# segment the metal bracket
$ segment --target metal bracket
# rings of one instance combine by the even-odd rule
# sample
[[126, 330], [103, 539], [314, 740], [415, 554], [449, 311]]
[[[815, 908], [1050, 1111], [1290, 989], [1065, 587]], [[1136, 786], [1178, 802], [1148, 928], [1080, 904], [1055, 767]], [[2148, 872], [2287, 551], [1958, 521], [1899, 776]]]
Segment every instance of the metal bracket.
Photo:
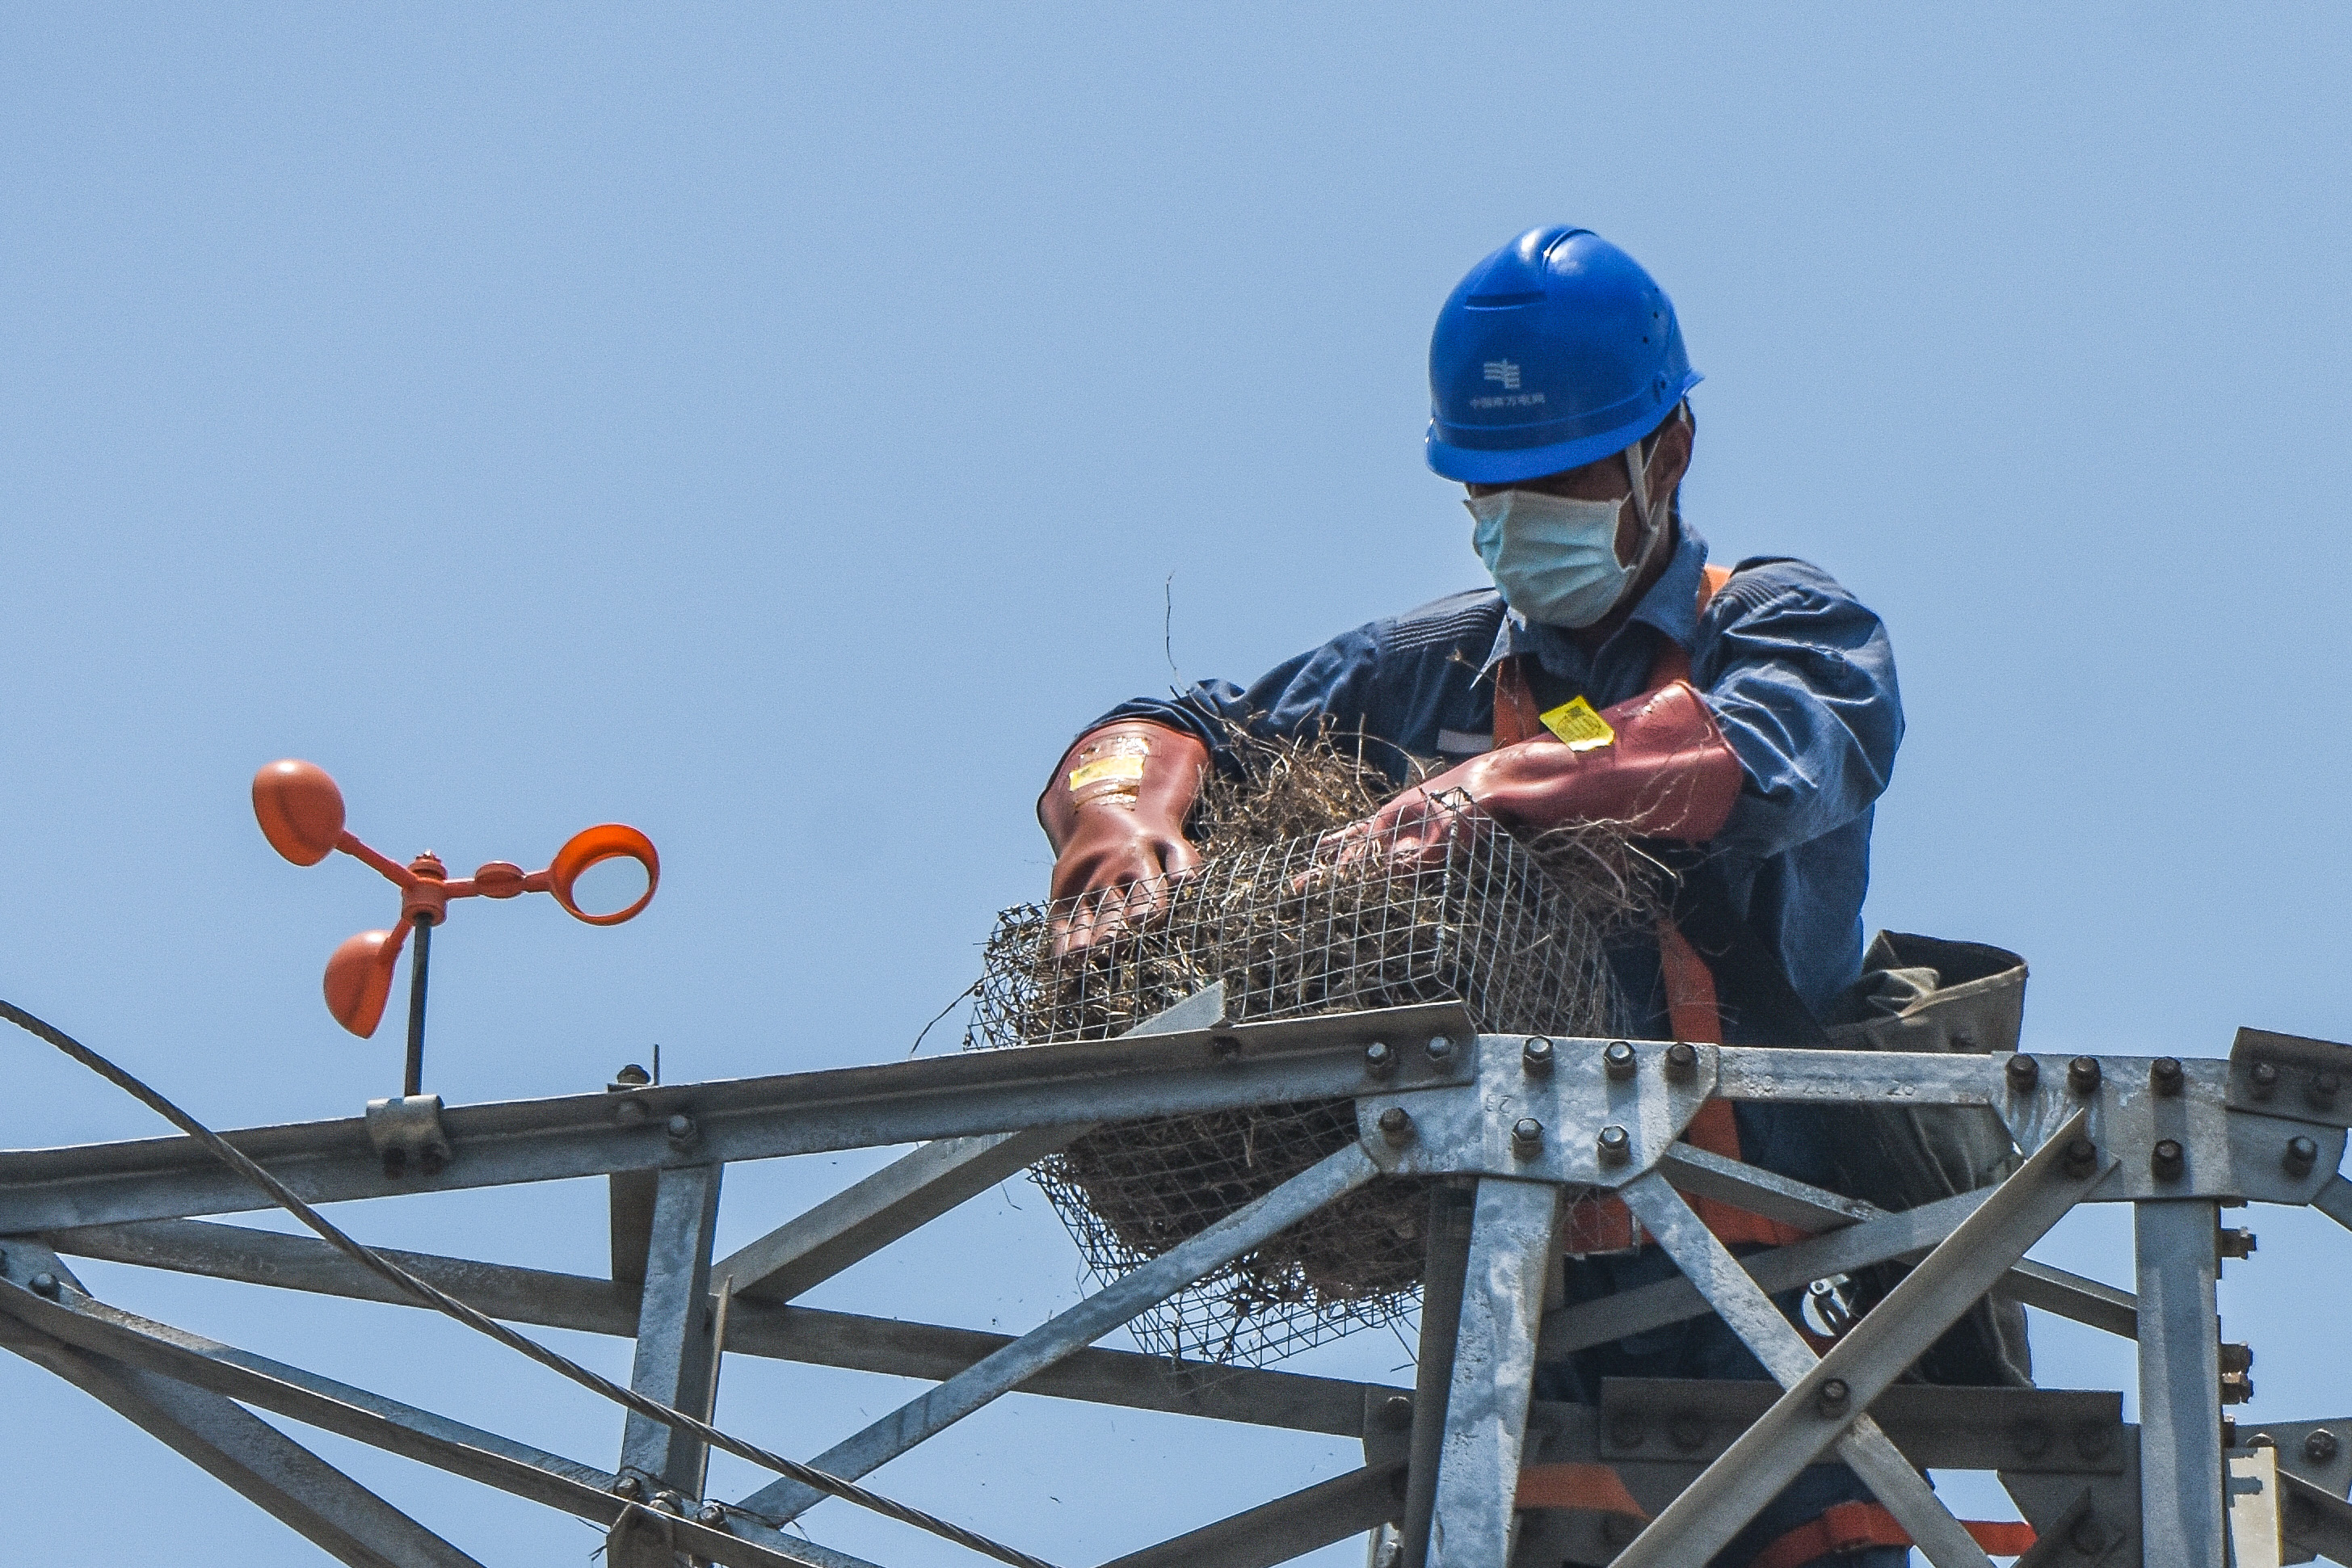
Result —
[[438, 1094], [373, 1099], [366, 1104], [365, 1120], [369, 1140], [382, 1159], [385, 1177], [397, 1180], [412, 1167], [425, 1177], [436, 1175], [450, 1162], [454, 1153], [441, 1123], [442, 1102]]

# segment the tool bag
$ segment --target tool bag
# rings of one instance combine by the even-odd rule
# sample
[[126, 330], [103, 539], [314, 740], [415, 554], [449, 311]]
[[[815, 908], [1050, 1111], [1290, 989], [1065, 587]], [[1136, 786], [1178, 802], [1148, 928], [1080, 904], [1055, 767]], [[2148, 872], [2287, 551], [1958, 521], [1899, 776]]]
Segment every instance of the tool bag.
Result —
[[[1864, 975], [1847, 993], [1838, 1015], [1824, 1025], [1825, 1045], [1836, 1050], [2010, 1054], [2019, 1047], [2027, 967], [2021, 956], [1993, 946], [1881, 931], [1865, 955]], [[1842, 1107], [1841, 1129], [1851, 1136], [1838, 1151], [1843, 1190], [1888, 1208], [1907, 1209], [1998, 1182], [2016, 1169], [2021, 1159], [2000, 1115], [1989, 1106], [1873, 1107]], [[1931, 1384], [2032, 1385], [2023, 1306], [1990, 1296], [1975, 1304], [1913, 1367], [1913, 1375]], [[1908, 1265], [1888, 1262], [1858, 1273], [1859, 1307], [1885, 1296], [1908, 1270]]]

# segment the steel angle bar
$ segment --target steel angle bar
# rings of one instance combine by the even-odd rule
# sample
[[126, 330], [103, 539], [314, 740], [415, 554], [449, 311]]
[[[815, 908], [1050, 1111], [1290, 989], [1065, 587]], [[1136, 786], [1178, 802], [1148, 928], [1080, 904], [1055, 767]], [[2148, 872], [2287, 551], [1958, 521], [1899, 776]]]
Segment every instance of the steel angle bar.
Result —
[[[1622, 1568], [1658, 1568], [1668, 1544], [1703, 1561], [1827, 1447], [1844, 1426], [1841, 1416], [1822, 1415], [1822, 1386], [1834, 1381], [1846, 1386], [1845, 1410], [1862, 1411], [2106, 1174], [2116, 1159], [2079, 1136], [2079, 1112], [1995, 1191], [1658, 1518], [1622, 1561]], [[1673, 1197], [1661, 1180], [1654, 1190]], [[1678, 1197], [1671, 1207], [1688, 1212]]]
[[[1349, 1145], [1288, 1181], [884, 1417], [814, 1461], [814, 1468], [844, 1479], [856, 1480], [1017, 1386], [1035, 1375], [1380, 1174], [1360, 1145]], [[755, 1514], [788, 1520], [822, 1500], [822, 1494], [782, 1477], [745, 1500], [741, 1506]]]
[[1517, 1488], [1534, 1373], [1537, 1334], [1546, 1273], [1550, 1264], [1560, 1189], [1549, 1184], [1482, 1177], [1477, 1185], [1468, 1259], [1446, 1406], [1435, 1506], [1427, 1556], [1431, 1568], [1506, 1568], [1511, 1557]]
[[1668, 1145], [1658, 1166], [1671, 1184], [1685, 1193], [1721, 1200], [1745, 1210], [1810, 1232], [1842, 1228], [1881, 1217], [1884, 1212], [1873, 1205], [1769, 1172], [1680, 1141]]
[[2271, 1448], [2227, 1455], [2223, 1475], [2227, 1490], [2227, 1526], [2230, 1568], [2282, 1568], [2283, 1496], [2276, 1451]]
[[[230, 1399], [58, 1341], [12, 1318], [0, 1314], [0, 1344], [98, 1399], [338, 1560], [359, 1568], [481, 1568], [479, 1563]], [[79, 1288], [51, 1256], [35, 1261]]]
[[[1740, 1259], [1742, 1265], [1769, 1294], [1818, 1279], [1891, 1260], [1909, 1260], [1927, 1252], [1978, 1207], [1995, 1188], [1986, 1187], [1873, 1219]], [[1546, 1314], [1541, 1355], [1547, 1360], [1710, 1312], [1707, 1301], [1687, 1280], [1674, 1278]], [[1994, 1292], [2127, 1338], [2137, 1332], [2136, 1299], [2131, 1293], [2042, 1264], [2021, 1260], [1995, 1287]]]
[[2143, 1201], [2135, 1205], [2135, 1245], [2139, 1301], [2138, 1364], [2143, 1548], [2147, 1568], [2200, 1568], [2222, 1560], [2224, 1532], [2218, 1316], [2216, 1301], [2218, 1207], [2211, 1200]]
[[2352, 1563], [2352, 1502], [2303, 1478], [2283, 1473], [2279, 1480], [2284, 1502], [2284, 1530], [2290, 1544], [2303, 1552], [2321, 1554], [2338, 1563]]
[[[612, 1493], [614, 1476], [433, 1414], [136, 1316], [66, 1290], [53, 1301], [14, 1284], [0, 1288], [0, 1312], [56, 1340], [425, 1464], [608, 1526], [634, 1505]], [[689, 1521], [679, 1521], [681, 1546], [732, 1568], [830, 1568], [830, 1561], [795, 1555], [787, 1538], [760, 1543]]]
[[734, 1279], [740, 1300], [791, 1300], [1060, 1148], [1090, 1129], [1082, 1124], [941, 1140], [925, 1145], [730, 1254], [713, 1268], [714, 1277]]
[[1719, 1046], [1716, 1094], [1727, 1099], [1857, 1104], [1885, 1103], [1906, 1107], [1927, 1105], [1999, 1105], [2003, 1092], [1999, 1057], [1949, 1053], [1915, 1053]]
[[1459, 1337], [1475, 1208], [1475, 1183], [1447, 1179], [1432, 1188], [1424, 1255], [1423, 1292], [1412, 1417], [1407, 1437], [1408, 1476], [1402, 1519], [1404, 1568], [1424, 1568], [1434, 1511], [1446, 1423], [1446, 1410]]
[[[940, 1140], [923, 1145], [730, 1255], [714, 1267], [714, 1277], [734, 1280], [736, 1294], [745, 1299], [790, 1300], [1085, 1134], [1091, 1124]], [[1119, 1035], [1128, 1040], [1212, 1028], [1223, 1023], [1224, 986], [1220, 980]]]
[[[1356, 1436], [1366, 1385], [1291, 1373], [1172, 1361], [1129, 1352], [1088, 1348], [1033, 1376], [1017, 1392], [1345, 1437]], [[62, 1251], [80, 1256], [416, 1308], [420, 1303], [320, 1240], [204, 1221], [152, 1221], [51, 1233]], [[737, 1299], [729, 1322], [729, 1353], [941, 1382], [1009, 1344], [1013, 1335]], [[636, 1330], [638, 1292], [606, 1280], [379, 1249], [383, 1256], [486, 1312], [514, 1322], [625, 1337]]]
[[[707, 1421], [717, 1352], [709, 1292], [710, 1255], [724, 1167], [709, 1165], [665, 1170], [658, 1178], [630, 1383], [635, 1392]], [[632, 1411], [625, 1417], [619, 1470], [688, 1496], [698, 1495], [707, 1451], [700, 1439]]]
[[2352, 1182], [2339, 1173], [2331, 1177], [2313, 1200], [2313, 1205], [2346, 1228], [2352, 1228]]
[[1272, 1568], [1322, 1547], [1376, 1528], [1395, 1513], [1402, 1465], [1392, 1463], [1352, 1471], [1109, 1563], [1104, 1568]]
[[[1622, 1190], [1629, 1207], [1787, 1393], [1785, 1402], [1818, 1364], [1797, 1331], [1662, 1176], [1652, 1172]], [[1990, 1558], [1942, 1505], [1926, 1481], [1853, 1398], [1835, 1398], [1822, 1414], [1836, 1418], [1826, 1426], [1824, 1447], [1834, 1441], [1840, 1456], [1904, 1527], [1937, 1568], [1990, 1568]], [[1620, 1563], [1622, 1568], [1660, 1562], [1664, 1552], [1680, 1549], [1690, 1559], [1709, 1558], [1779, 1490], [1777, 1484], [1734, 1517], [1675, 1527], [1664, 1514], [1637, 1538]], [[1643, 1558], [1643, 1546], [1654, 1534], [1664, 1538]], [[1733, 1459], [1730, 1449], [1701, 1478]], [[1793, 1479], [1801, 1462], [1781, 1482]]]
[[[1200, 1030], [1167, 1035], [979, 1052], [804, 1073], [448, 1108], [441, 1119], [453, 1153], [443, 1171], [387, 1179], [362, 1118], [242, 1130], [226, 1137], [309, 1201], [335, 1201], [923, 1142], [1027, 1129], [1356, 1095], [1370, 1084], [1363, 1049], [1380, 1039], [1472, 1038], [1459, 1004], [1434, 1004]], [[255, 1209], [253, 1187], [189, 1138], [173, 1137], [0, 1154], [0, 1234]], [[1476, 1052], [1455, 1051], [1441, 1061], [1406, 1051], [1387, 1086], [1412, 1088], [1467, 1081]], [[692, 1145], [682, 1154], [667, 1134], [679, 1115]]]
[[[1999, 1470], [2025, 1475], [2095, 1476], [2120, 1474], [2125, 1467], [2122, 1396], [2118, 1392], [1895, 1384], [1872, 1404], [1870, 1415], [1915, 1468]], [[1601, 1380], [1592, 1458], [1612, 1464], [1674, 1463], [1702, 1468], [1770, 1407], [1780, 1391], [1767, 1381], [1610, 1378]]]

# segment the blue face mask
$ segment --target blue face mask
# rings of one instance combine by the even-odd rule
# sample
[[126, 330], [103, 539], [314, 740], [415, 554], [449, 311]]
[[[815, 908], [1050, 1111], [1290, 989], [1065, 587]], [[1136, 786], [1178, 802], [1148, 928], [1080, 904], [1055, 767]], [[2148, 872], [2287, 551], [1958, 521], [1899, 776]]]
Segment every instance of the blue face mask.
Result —
[[1559, 497], [1537, 491], [1507, 489], [1465, 499], [1465, 505], [1476, 521], [1473, 543], [1508, 606], [1528, 621], [1568, 629], [1583, 629], [1601, 620], [1617, 602], [1637, 570], [1619, 563], [1614, 547], [1623, 499], [1599, 501]]

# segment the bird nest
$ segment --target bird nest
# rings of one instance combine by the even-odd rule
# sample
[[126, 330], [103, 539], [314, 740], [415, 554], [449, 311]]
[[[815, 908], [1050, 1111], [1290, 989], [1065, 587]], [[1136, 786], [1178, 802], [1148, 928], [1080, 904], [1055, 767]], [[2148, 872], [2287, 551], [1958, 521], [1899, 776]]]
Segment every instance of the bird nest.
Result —
[[[1623, 1011], [1603, 952], [1608, 940], [1652, 905], [1644, 862], [1622, 832], [1589, 826], [1523, 844], [1455, 801], [1463, 824], [1441, 863], [1411, 864], [1386, 854], [1343, 858], [1328, 831], [1372, 813], [1393, 787], [1356, 752], [1323, 737], [1249, 747], [1246, 774], [1211, 779], [1189, 825], [1202, 863], [1129, 895], [1137, 917], [1118, 938], [1057, 955], [1054, 932], [1066, 907], [1028, 904], [1003, 913], [988, 943], [975, 1005], [973, 1044], [998, 1048], [1115, 1038], [1213, 983], [1223, 983], [1225, 1019], [1236, 1024], [1451, 999], [1465, 1005], [1478, 1030], [1591, 1038], [1622, 1031]], [[1353, 1103], [1343, 1098], [1119, 1123], [1087, 1133], [1031, 1172], [1098, 1278], [1115, 1279], [1230, 1215], [1357, 1138]], [[1395, 1322], [1414, 1307], [1425, 1250], [1426, 1186], [1419, 1180], [1382, 1177], [1305, 1218], [1129, 1325], [1149, 1350], [1197, 1361], [1259, 1366], [1355, 1328]]]

